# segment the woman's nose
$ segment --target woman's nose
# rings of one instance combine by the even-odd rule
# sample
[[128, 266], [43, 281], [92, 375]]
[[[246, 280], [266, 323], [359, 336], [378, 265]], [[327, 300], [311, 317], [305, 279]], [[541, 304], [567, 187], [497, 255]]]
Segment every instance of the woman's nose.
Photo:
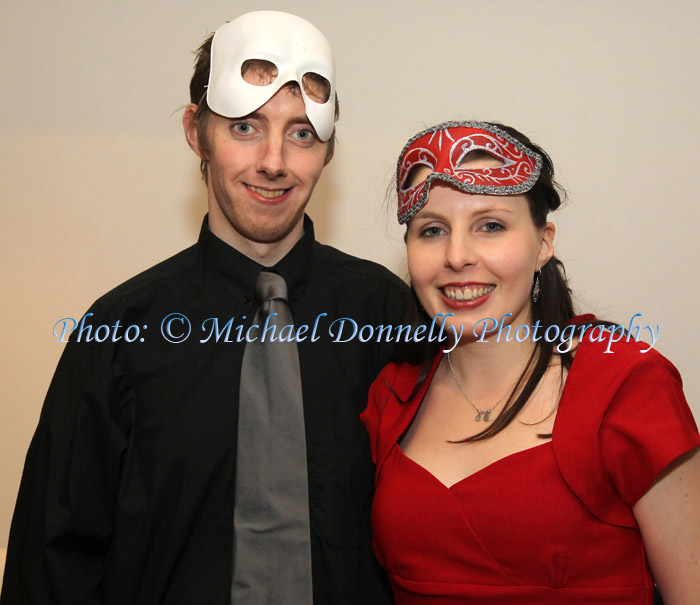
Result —
[[456, 235], [452, 234], [450, 237], [445, 250], [445, 266], [455, 271], [459, 271], [476, 263], [477, 257], [477, 252], [472, 240], [468, 236]]

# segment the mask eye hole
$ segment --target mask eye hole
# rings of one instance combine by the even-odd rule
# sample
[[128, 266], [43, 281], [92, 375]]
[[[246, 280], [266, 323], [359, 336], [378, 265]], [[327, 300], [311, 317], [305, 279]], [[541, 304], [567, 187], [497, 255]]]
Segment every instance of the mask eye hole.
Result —
[[504, 160], [489, 153], [481, 149], [475, 149], [468, 152], [461, 160], [458, 167], [465, 170], [491, 168], [496, 168], [504, 166], [505, 164]]
[[329, 81], [319, 74], [312, 72], [308, 72], [302, 76], [302, 85], [307, 96], [316, 103], [323, 104], [329, 100], [331, 92], [331, 86]]
[[270, 61], [259, 59], [250, 59], [243, 62], [241, 69], [241, 77], [248, 83], [255, 86], [266, 86], [274, 82], [278, 75], [278, 70], [276, 65]]
[[404, 181], [402, 186], [402, 190], [407, 190], [416, 185], [424, 181], [433, 170], [432, 167], [425, 164], [417, 164], [411, 168]]

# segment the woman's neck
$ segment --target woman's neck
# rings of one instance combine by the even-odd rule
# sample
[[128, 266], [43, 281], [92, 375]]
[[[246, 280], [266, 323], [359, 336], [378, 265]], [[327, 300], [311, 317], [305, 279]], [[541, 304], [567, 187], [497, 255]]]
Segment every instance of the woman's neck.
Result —
[[477, 397], [482, 392], [488, 392], [494, 388], [500, 389], [504, 383], [510, 384], [523, 372], [535, 346], [529, 339], [519, 343], [515, 341], [507, 342], [490, 341], [486, 342], [470, 342], [462, 343], [450, 353], [450, 360], [455, 371], [460, 378], [460, 382], [467, 388], [471, 388]]

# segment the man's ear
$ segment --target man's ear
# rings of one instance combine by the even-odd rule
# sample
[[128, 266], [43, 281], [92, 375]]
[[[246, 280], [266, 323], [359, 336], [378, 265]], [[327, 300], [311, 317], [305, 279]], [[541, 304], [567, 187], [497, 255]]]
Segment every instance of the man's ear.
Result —
[[199, 139], [197, 115], [198, 106], [191, 103], [185, 109], [182, 120], [185, 136], [189, 146], [200, 158], [206, 160], [206, 155]]

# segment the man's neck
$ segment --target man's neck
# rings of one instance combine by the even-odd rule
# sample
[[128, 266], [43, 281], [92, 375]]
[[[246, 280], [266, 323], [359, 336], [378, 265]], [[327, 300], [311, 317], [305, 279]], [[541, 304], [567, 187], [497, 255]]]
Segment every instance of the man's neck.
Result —
[[231, 227], [228, 222], [213, 220], [210, 213], [209, 228], [212, 233], [238, 251], [257, 263], [267, 267], [272, 267], [285, 257], [294, 246], [304, 235], [303, 220], [299, 221], [292, 230], [279, 241], [271, 242], [258, 242], [248, 239]]

